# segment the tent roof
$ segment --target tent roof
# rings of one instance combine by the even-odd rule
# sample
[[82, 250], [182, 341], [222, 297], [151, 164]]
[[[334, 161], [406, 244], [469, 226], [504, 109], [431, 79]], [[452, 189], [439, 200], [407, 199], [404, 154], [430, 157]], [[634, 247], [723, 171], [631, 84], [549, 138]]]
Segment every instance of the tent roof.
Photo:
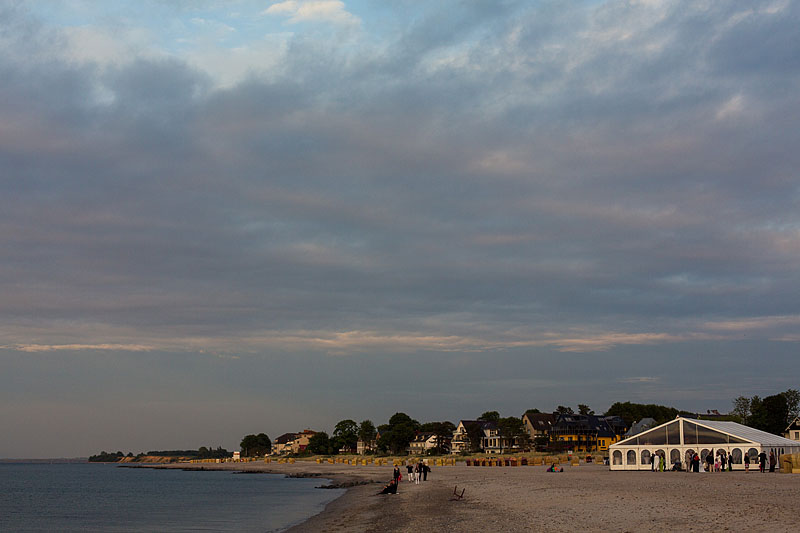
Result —
[[758, 443], [765, 447], [775, 447], [798, 446], [800, 442], [792, 440], [731, 421], [702, 420], [686, 419], [685, 420], [717, 430], [747, 440]]
[[634, 436], [625, 439], [611, 446], [614, 447], [629, 445], [628, 440], [643, 436], [653, 431], [658, 430], [671, 423], [681, 420], [711, 429], [744, 440], [758, 444], [763, 447], [796, 447], [800, 446], [800, 442], [792, 440], [731, 421], [703, 420], [680, 417], [676, 418], [660, 425], [646, 430]]

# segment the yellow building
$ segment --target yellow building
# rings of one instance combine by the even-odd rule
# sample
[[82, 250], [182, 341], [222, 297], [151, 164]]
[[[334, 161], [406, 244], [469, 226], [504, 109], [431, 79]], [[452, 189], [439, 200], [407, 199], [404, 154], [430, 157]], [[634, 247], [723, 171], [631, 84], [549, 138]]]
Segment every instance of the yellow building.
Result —
[[593, 415], [560, 414], [557, 419], [551, 431], [551, 442], [563, 443], [570, 449], [576, 452], [601, 452], [608, 451], [609, 446], [621, 440], [627, 430], [625, 423], [620, 417], [600, 417]]

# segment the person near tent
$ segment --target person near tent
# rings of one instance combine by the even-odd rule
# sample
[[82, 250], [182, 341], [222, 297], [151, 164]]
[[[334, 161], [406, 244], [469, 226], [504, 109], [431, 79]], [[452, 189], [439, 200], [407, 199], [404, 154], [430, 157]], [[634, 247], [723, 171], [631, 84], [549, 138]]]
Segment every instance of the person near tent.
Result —
[[759, 463], [759, 469], [761, 473], [765, 473], [765, 468], [767, 457], [766, 453], [762, 450], [760, 454], [758, 455]]
[[689, 450], [688, 449], [685, 453], [684, 458], [684, 465], [685, 463], [686, 472], [692, 472], [693, 470], [693, 457]]
[[776, 457], [774, 453], [775, 452], [771, 450], [769, 456], [769, 471], [773, 473], [775, 472], [776, 462]]
[[657, 465], [659, 461], [659, 456], [657, 452], [653, 451], [650, 458], [651, 460], [651, 472], [653, 472], [657, 470]]
[[699, 473], [700, 469], [700, 457], [696, 451], [692, 458], [693, 470], [695, 473]]
[[749, 472], [750, 464], [750, 455], [747, 453], [745, 453], [743, 458], [745, 470], [745, 472]]
[[713, 450], [711, 450], [706, 456], [705, 460], [706, 464], [706, 471], [709, 472], [713, 472], [713, 467], [714, 457]]
[[666, 465], [665, 453], [661, 452], [659, 456], [659, 471], [664, 473]]
[[727, 458], [725, 451], [724, 450], [721, 452], [720, 459], [720, 465], [721, 467], [720, 471], [723, 472], [726, 470], [726, 466]]

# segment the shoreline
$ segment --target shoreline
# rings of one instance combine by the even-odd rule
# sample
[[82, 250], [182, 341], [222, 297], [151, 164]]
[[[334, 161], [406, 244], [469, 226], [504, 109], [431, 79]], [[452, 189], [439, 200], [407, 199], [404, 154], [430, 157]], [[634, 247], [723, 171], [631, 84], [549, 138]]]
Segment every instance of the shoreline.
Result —
[[[611, 471], [603, 465], [564, 466], [564, 473], [547, 473], [545, 466], [503, 467], [468, 467], [461, 463], [456, 466], [434, 467], [427, 481], [417, 485], [402, 479], [397, 495], [376, 495], [391, 476], [392, 466], [362, 466], [319, 464], [301, 461], [294, 464], [235, 463], [203, 465], [201, 469], [257, 472], [327, 478], [336, 483], [370, 482], [346, 488], [343, 494], [327, 504], [323, 510], [286, 530], [291, 533], [330, 531], [341, 533], [368, 533], [484, 530], [557, 532], [586, 531], [745, 531], [778, 533], [800, 530], [800, 519], [795, 510], [800, 497], [800, 475], [751, 472], [700, 473], [632, 471]], [[199, 471], [201, 465], [175, 464], [146, 466], [142, 468], [182, 468]], [[463, 500], [453, 499], [454, 487], [465, 491]]]

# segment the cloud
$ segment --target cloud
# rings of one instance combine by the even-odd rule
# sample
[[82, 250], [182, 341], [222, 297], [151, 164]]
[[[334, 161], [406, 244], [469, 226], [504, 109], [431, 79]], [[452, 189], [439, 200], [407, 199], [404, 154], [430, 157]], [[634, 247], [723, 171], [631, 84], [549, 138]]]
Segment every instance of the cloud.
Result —
[[4, 347], [24, 352], [33, 353], [41, 352], [64, 351], [82, 351], [89, 350], [138, 352], [151, 351], [152, 347], [141, 345], [109, 344], [75, 344], [53, 345], [29, 344], [31, 345], [19, 345], [8, 347]]
[[275, 3], [262, 12], [262, 14], [289, 17], [287, 23], [296, 24], [306, 22], [325, 22], [337, 25], [352, 26], [357, 26], [361, 24], [360, 18], [347, 11], [345, 7], [345, 3], [339, 0], [289, 0]]
[[[386, 14], [336, 2], [279, 2], [266, 10], [239, 6], [237, 22], [186, 6], [160, 24], [134, 19], [118, 38], [104, 16], [67, 28], [36, 14], [37, 3], [0, 8], [4, 31], [0, 37], [0, 316], [3, 364], [27, 368], [29, 383], [87, 384], [100, 361], [117, 361], [188, 368], [184, 400], [190, 402], [199, 388], [235, 396], [242, 386], [252, 392], [237, 405], [273, 405], [277, 398], [260, 381], [267, 376], [283, 388], [317, 391], [303, 408], [321, 416], [360, 417], [361, 404], [347, 395], [411, 365], [461, 372], [453, 383], [482, 382], [491, 358], [491, 371], [543, 366], [558, 375], [564, 357], [610, 361], [633, 376], [661, 376], [664, 383], [695, 379], [680, 369], [709, 362], [695, 374], [741, 384], [740, 394], [762, 394], [781, 381], [796, 352], [800, 248], [796, 170], [800, 164], [797, 90], [800, 50], [796, 36], [797, 2], [739, 15], [737, 6], [725, 3], [608, 1], [583, 3], [426, 3], [410, 14], [398, 3], [385, 4]], [[456, 400], [435, 405], [479, 405], [492, 391], [467, 392], [439, 382], [383, 389], [370, 417], [440, 393]], [[614, 401], [606, 390], [619, 376], [596, 371], [565, 374], [565, 390]], [[219, 20], [237, 29], [234, 43], [200, 31], [190, 19]], [[688, 402], [679, 390], [664, 386], [643, 401]], [[752, 353], [760, 354], [765, 383], [745, 371]], [[169, 384], [156, 381], [147, 392], [177, 399]], [[720, 365], [716, 354], [733, 352], [740, 364]], [[374, 28], [349, 33], [357, 15]], [[27, 392], [19, 387], [11, 400], [24, 406]], [[264, 36], [285, 20], [293, 30]], [[104, 376], [124, 382], [110, 362]], [[330, 26], [353, 37], [331, 40]], [[170, 48], [174, 29], [186, 41]]]
[[622, 378], [617, 381], [623, 383], [637, 384], [648, 383], [653, 383], [657, 382], [661, 379], [657, 377], [640, 376], [642, 377], [638, 377]]

